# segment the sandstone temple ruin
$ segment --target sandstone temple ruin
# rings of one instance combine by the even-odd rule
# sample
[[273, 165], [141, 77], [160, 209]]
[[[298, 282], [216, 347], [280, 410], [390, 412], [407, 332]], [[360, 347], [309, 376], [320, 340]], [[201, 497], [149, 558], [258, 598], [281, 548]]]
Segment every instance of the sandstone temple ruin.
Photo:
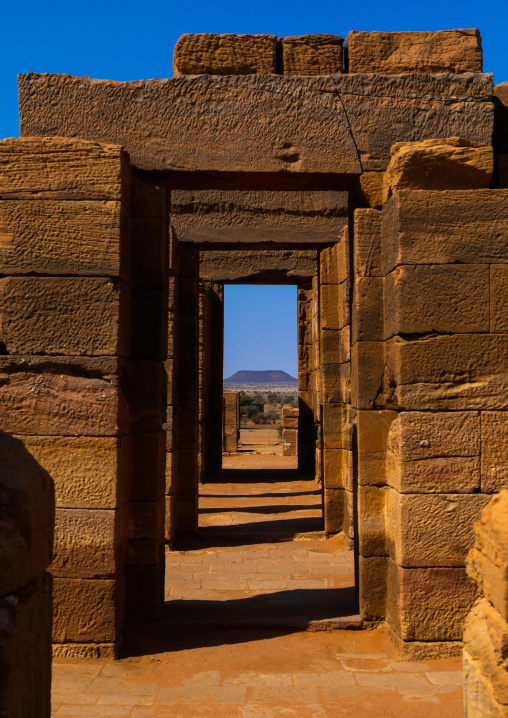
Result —
[[[351, 32], [345, 41], [329, 34], [296, 37], [184, 35], [175, 46], [173, 78], [118, 82], [68, 76], [31, 74], [19, 76], [20, 137], [0, 141], [0, 339], [1, 495], [6, 517], [0, 535], [0, 594], [12, 628], [0, 635], [2, 701], [26, 701], [6, 715], [45, 716], [41, 698], [49, 689], [49, 632], [56, 656], [115, 656], [126, 624], [156, 620], [163, 601], [164, 551], [176, 535], [196, 531], [198, 485], [207, 470], [220, 468], [223, 449], [223, 290], [225, 283], [298, 284], [299, 358], [299, 408], [285, 429], [298, 437], [298, 466], [322, 478], [325, 531], [348, 535], [357, 557], [358, 613], [365, 628], [384, 621], [403, 655], [452, 656], [462, 651], [466, 618], [468, 715], [507, 715], [508, 569], [507, 507], [508, 459], [508, 82], [494, 87], [493, 75], [483, 73], [480, 34], [475, 29], [427, 33]], [[45, 624], [33, 669], [39, 683], [39, 709], [35, 713], [15, 671], [37, 620]]]

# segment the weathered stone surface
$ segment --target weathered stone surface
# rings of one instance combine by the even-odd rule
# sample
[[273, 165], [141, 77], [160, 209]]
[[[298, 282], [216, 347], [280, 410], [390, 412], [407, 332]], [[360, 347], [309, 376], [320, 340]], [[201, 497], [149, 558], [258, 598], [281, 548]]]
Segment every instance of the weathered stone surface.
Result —
[[508, 621], [508, 529], [506, 518], [508, 507], [508, 491], [502, 491], [494, 497], [486, 507], [474, 527], [475, 537], [475, 544], [468, 557], [467, 571], [479, 588], [481, 593], [497, 610], [504, 621]]
[[126, 532], [127, 548], [126, 561], [128, 565], [155, 565], [164, 551], [165, 497], [161, 496], [157, 501], [132, 501], [127, 505], [128, 523]]
[[401, 493], [476, 493], [480, 487], [480, 418], [476, 412], [450, 412], [444, 413], [402, 412], [391, 425], [388, 437], [387, 474], [387, 483]]
[[41, 575], [51, 562], [53, 546], [54, 504], [54, 488], [52, 479], [30, 454], [21, 441], [2, 432], [0, 436], [0, 487], [2, 499], [2, 520], [0, 526], [0, 597], [22, 588]]
[[508, 153], [508, 82], [504, 82], [497, 85], [494, 89], [495, 118], [494, 127], [494, 135], [493, 142], [496, 153], [503, 154]]
[[242, 250], [238, 251], [218, 250], [201, 251], [199, 267], [200, 278], [212, 281], [243, 282], [247, 280], [254, 282], [261, 281], [271, 283], [298, 282], [310, 280], [316, 271], [317, 263], [317, 252], [313, 250]]
[[400, 264], [487, 264], [508, 262], [508, 190], [437, 191], [409, 190], [398, 192], [383, 208], [383, 257], [386, 274]]
[[162, 410], [165, 405], [165, 374], [158, 362], [131, 361], [127, 362], [110, 357], [93, 358], [85, 357], [34, 357], [0, 356], [0, 418], [4, 429], [10, 433], [26, 435], [99, 436], [112, 436], [123, 433], [130, 427], [134, 431], [160, 431]]
[[2, 600], [2, 624], [4, 628], [0, 634], [0, 713], [5, 716], [49, 718], [51, 714], [51, 621], [52, 617], [51, 578], [50, 574], [44, 574], [35, 581], [14, 591], [10, 591], [10, 595]]
[[319, 297], [320, 303], [320, 311], [321, 329], [331, 329], [340, 330], [350, 323], [349, 284], [349, 280], [339, 285], [321, 285]]
[[383, 171], [366, 171], [359, 177], [359, 190], [357, 186], [357, 194], [361, 206], [372, 208], [380, 208], [383, 203]]
[[116, 642], [123, 622], [124, 609], [122, 580], [108, 579], [73, 579], [56, 577], [53, 583], [53, 639], [54, 643], [64, 643], [68, 642], [99, 643]]
[[[476, 264], [471, 266], [449, 265], [402, 266], [395, 269], [384, 280], [385, 324], [385, 338], [398, 334], [433, 333], [461, 333], [488, 332], [490, 328], [489, 266]], [[361, 292], [363, 285], [359, 285], [358, 295], [366, 294], [365, 300], [373, 303], [369, 284], [365, 291]], [[371, 330], [367, 335], [367, 339], [380, 339]], [[375, 326], [379, 326], [379, 318], [374, 315]], [[364, 279], [363, 282], [372, 283], [375, 279]]]
[[388, 559], [385, 557], [367, 557], [359, 556], [359, 608], [363, 621], [379, 621], [385, 618]]
[[117, 200], [129, 205], [130, 191], [130, 175], [129, 158], [120, 146], [70, 137], [47, 136], [30, 137], [0, 140], [0, 199], [34, 199]]
[[128, 215], [123, 205], [116, 201], [30, 201], [0, 201], [0, 273], [5, 274], [46, 274], [126, 277], [125, 263], [127, 247]]
[[460, 137], [476, 142], [491, 144], [493, 127], [494, 109], [491, 100], [493, 89], [492, 75], [464, 74], [463, 75], [411, 73], [403, 75], [359, 74], [347, 74], [335, 76], [336, 90], [342, 99], [364, 170], [385, 170], [390, 160], [390, 148], [397, 142], [411, 142], [440, 137]]
[[324, 448], [323, 453], [323, 468], [324, 484], [325, 488], [344, 489], [352, 492], [352, 452], [342, 449], [328, 448]]
[[507, 305], [508, 293], [508, 266], [504, 265], [494, 265], [490, 267], [490, 331], [496, 333], [504, 333], [508, 332], [508, 309]]
[[327, 75], [343, 72], [343, 38], [336, 35], [316, 34], [282, 37], [281, 39], [283, 75]]
[[477, 601], [467, 618], [464, 629], [465, 685], [465, 704], [467, 717], [478, 718], [489, 715], [495, 718], [504, 718], [508, 710], [508, 674], [506, 668], [506, 654], [508, 643], [508, 625], [485, 597]]
[[[324, 77], [292, 78], [274, 75], [224, 76], [181, 76], [169, 79], [128, 82], [101, 81], [62, 75], [29, 75], [19, 76], [21, 135], [75, 135], [86, 138], [103, 138], [125, 146], [133, 164], [142, 169], [155, 170], [171, 169], [240, 172], [272, 172], [361, 173], [358, 157], [347, 119], [333, 79]], [[457, 130], [456, 134], [467, 137], [467, 132]]]
[[391, 395], [391, 391], [387, 398], [383, 393], [383, 381], [385, 365], [385, 346], [383, 342], [358, 342], [351, 348], [351, 363], [352, 367], [351, 378], [352, 382], [351, 386], [352, 404], [356, 409], [372, 409], [377, 404], [387, 404]]
[[494, 171], [494, 152], [491, 145], [474, 142], [458, 137], [450, 137], [441, 139], [428, 139], [415, 142], [398, 142], [393, 145], [390, 152], [391, 158], [383, 178], [383, 203], [387, 201], [391, 195], [400, 190], [462, 190], [488, 188]]
[[342, 489], [324, 489], [324, 526], [327, 534], [336, 534], [343, 530], [348, 521], [346, 502], [346, 496], [347, 492]]
[[379, 32], [353, 31], [349, 32], [346, 41], [348, 60], [348, 72], [353, 73], [362, 72], [367, 73], [376, 72], [388, 74], [395, 74], [409, 72], [419, 72], [440, 73], [445, 72], [460, 73], [469, 72], [482, 73], [482, 53], [480, 32], [476, 29], [455, 29], [433, 32], [426, 31], [412, 32]]
[[494, 493], [508, 488], [508, 414], [504, 412], [482, 412], [481, 417], [481, 480], [482, 492], [489, 493]]
[[508, 335], [474, 334], [434, 336], [407, 341], [397, 337], [388, 342], [387, 353], [388, 360], [383, 380], [383, 389], [376, 400], [380, 405], [414, 411], [483, 410], [503, 409], [508, 407], [507, 389], [508, 385]]
[[387, 487], [369, 486], [360, 486], [358, 490], [358, 530], [359, 552], [363, 557], [378, 556], [386, 556], [387, 551], [386, 544], [386, 511], [388, 492]]
[[[354, 284], [353, 298], [351, 314], [351, 334], [353, 344], [362, 341], [383, 341], [385, 337], [385, 305], [384, 301], [385, 283], [385, 278], [379, 277], [359, 277]], [[392, 317], [387, 317], [387, 324]]]
[[456, 641], [462, 639], [463, 622], [475, 599], [476, 593], [475, 587], [468, 579], [464, 568], [402, 568], [390, 560], [388, 564], [388, 586], [387, 617], [390, 627], [405, 641]]
[[126, 288], [110, 279], [101, 278], [53, 277], [9, 277], [0, 280], [0, 300], [2, 307], [0, 322], [0, 339], [10, 354], [95, 355], [125, 355], [127, 351], [125, 332], [127, 328]]
[[397, 417], [397, 412], [387, 410], [377, 411], [362, 410], [357, 412], [356, 419], [358, 454], [358, 483], [362, 486], [381, 486], [386, 484], [386, 465], [387, 443], [391, 425]]
[[417, 142], [396, 142], [390, 150], [390, 162], [383, 177], [383, 203], [387, 201], [394, 193], [404, 189], [452, 190], [477, 189], [487, 189], [490, 185], [494, 168], [494, 151], [491, 146], [457, 137], [449, 137], [444, 139], [424, 140]]
[[302, 243], [329, 243], [337, 241], [340, 231], [347, 222], [348, 202], [347, 192], [322, 191], [317, 192], [295, 191], [290, 192], [198, 190], [194, 191], [174, 190], [171, 195], [171, 225], [180, 242], [202, 243], [233, 242], [253, 243], [257, 242]]
[[382, 277], [386, 274], [383, 268], [383, 262], [381, 242], [382, 220], [382, 213], [374, 209], [356, 209], [354, 213], [354, 232], [355, 236], [354, 253], [354, 270], [356, 278], [363, 277]]
[[350, 361], [350, 327], [348, 325], [339, 330], [333, 330], [323, 329], [320, 334], [321, 344], [321, 359], [323, 364], [339, 363], [342, 364]]
[[124, 551], [122, 551], [122, 541], [125, 537], [125, 510], [97, 509], [77, 509], [57, 508], [55, 519], [55, 541], [53, 562], [51, 566], [51, 572], [55, 577], [95, 579], [114, 578], [123, 567], [124, 561]]
[[181, 35], [174, 48], [173, 55], [173, 69], [174, 75], [197, 75], [201, 74], [220, 75], [271, 74], [276, 73], [276, 57], [277, 37], [273, 35], [247, 35], [203, 33], [189, 34]]
[[390, 555], [399, 566], [412, 567], [441, 566], [462, 566], [473, 543], [473, 524], [490, 499], [489, 495], [437, 494], [432, 495], [416, 494], [400, 494], [391, 488], [387, 500], [387, 543]]

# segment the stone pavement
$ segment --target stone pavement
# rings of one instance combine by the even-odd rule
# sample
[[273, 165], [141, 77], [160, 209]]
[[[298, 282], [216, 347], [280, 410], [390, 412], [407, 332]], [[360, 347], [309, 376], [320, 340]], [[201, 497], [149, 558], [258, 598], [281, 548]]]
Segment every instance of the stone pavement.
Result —
[[321, 531], [321, 490], [315, 482], [302, 479], [283, 458], [293, 461], [292, 457], [264, 457], [263, 470], [252, 469], [252, 457], [232, 456], [225, 461], [226, 469], [201, 487], [199, 536], [181, 538], [174, 551], [166, 555], [166, 603], [158, 625], [133, 625], [125, 634], [121, 661], [54, 659], [53, 717], [198, 718], [338, 718], [353, 716], [371, 718], [458, 718], [462, 715], [462, 676], [460, 659], [419, 662], [398, 661], [396, 651], [382, 629], [363, 631], [354, 612], [354, 557], [341, 537], [325, 538]]

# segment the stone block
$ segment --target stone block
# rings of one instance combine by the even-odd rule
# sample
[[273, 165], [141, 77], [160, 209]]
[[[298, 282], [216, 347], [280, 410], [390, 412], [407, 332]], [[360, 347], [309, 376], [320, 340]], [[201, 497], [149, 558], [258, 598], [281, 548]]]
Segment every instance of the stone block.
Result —
[[508, 531], [506, 521], [506, 515], [508, 504], [508, 491], [502, 491], [493, 498], [484, 510], [474, 528], [476, 540], [475, 545], [468, 558], [468, 572], [480, 589], [481, 593], [490, 601], [505, 621], [508, 621]]
[[319, 254], [319, 280], [321, 285], [335, 285], [339, 284], [339, 260], [338, 243], [333, 244], [333, 245], [323, 248]]
[[508, 457], [507, 453], [508, 439], [508, 415], [504, 412], [482, 412], [481, 417], [481, 479], [482, 493], [495, 493], [508, 488]]
[[344, 530], [347, 522], [346, 507], [346, 492], [342, 489], [324, 489], [324, 526], [327, 534], [335, 534]]
[[497, 718], [504, 718], [508, 709], [508, 682], [506, 672], [506, 647], [508, 643], [508, 627], [506, 622], [485, 598], [479, 598], [466, 619], [464, 630], [465, 682], [465, 701], [468, 712], [473, 718], [488, 715]]
[[480, 32], [476, 29], [456, 29], [433, 32], [428, 31], [408, 32], [379, 32], [353, 31], [349, 32], [346, 41], [349, 73], [363, 72], [367, 73], [396, 74], [409, 72], [444, 73], [482, 73], [482, 52]]
[[25, 277], [9, 277], [0, 280], [0, 299], [2, 306], [0, 337], [10, 354], [43, 354], [79, 356], [126, 355], [127, 305], [127, 288], [110, 279], [101, 278]]
[[174, 47], [173, 58], [173, 69], [174, 75], [233, 75], [276, 74], [276, 57], [277, 37], [273, 35], [262, 35], [199, 33], [194, 34], [186, 33], [181, 36]]
[[122, 439], [121, 472], [118, 478], [119, 484], [118, 492], [123, 499], [124, 495], [129, 501], [157, 501], [164, 493], [165, 487], [166, 437], [164, 431], [148, 433], [130, 433]]
[[298, 417], [286, 417], [283, 422], [284, 428], [291, 429], [298, 429], [298, 421], [299, 421]]
[[366, 171], [359, 177], [359, 190], [357, 190], [359, 197], [359, 203], [365, 207], [374, 208], [380, 208], [383, 203], [383, 172], [379, 171]]
[[402, 461], [406, 462], [438, 458], [461, 457], [478, 457], [480, 453], [480, 413], [471, 411], [469, 412], [403, 412], [398, 414], [395, 421], [389, 426], [389, 432], [387, 444], [392, 454]]
[[[347, 221], [348, 203], [348, 193], [340, 191], [316, 191], [214, 190], [174, 190], [171, 194], [171, 226], [179, 241], [187, 243], [240, 243], [244, 244], [266, 242], [290, 244], [329, 243], [334, 242]], [[220, 275], [212, 278], [220, 282]]]
[[502, 409], [508, 407], [508, 336], [492, 334], [435, 335], [410, 342], [397, 337], [390, 341], [387, 351], [387, 365], [384, 378], [387, 396], [391, 387], [395, 387], [393, 397], [384, 400], [394, 401], [400, 409], [415, 411], [428, 410], [432, 411], [494, 409]]
[[131, 237], [129, 255], [129, 282], [131, 286], [142, 288], [164, 289], [167, 284], [167, 275], [169, 266], [168, 225], [166, 220], [156, 217], [132, 217], [131, 222]]
[[158, 218], [163, 220], [167, 220], [168, 214], [168, 195], [165, 178], [154, 174], [152, 175], [133, 171], [131, 179], [131, 217], [140, 218]]
[[57, 508], [55, 519], [55, 536], [54, 555], [51, 570], [53, 576], [62, 578], [107, 579], [113, 578], [123, 569], [125, 550], [123, 544], [125, 537], [125, 524], [126, 520], [125, 509], [77, 509]]
[[361, 486], [358, 489], [358, 528], [359, 551], [360, 555], [365, 557], [376, 556], [386, 556], [387, 551], [386, 540], [386, 518], [388, 491], [387, 487]]
[[0, 161], [2, 169], [0, 176], [0, 199], [47, 199], [121, 201], [129, 208], [131, 176], [128, 155], [120, 145], [59, 136], [28, 136], [21, 138], [9, 138], [0, 141]]
[[[130, 82], [104, 81], [60, 75], [42, 75], [30, 74], [19, 77], [21, 130], [23, 136], [47, 136], [53, 133], [60, 136], [105, 137], [125, 147], [134, 165], [141, 170], [194, 170], [240, 172], [275, 172], [360, 173], [361, 169], [348, 120], [333, 77], [286, 77], [278, 75], [211, 76], [203, 75]], [[205, 105], [210, 111], [202, 113]]]
[[383, 400], [382, 393], [382, 385], [385, 368], [385, 346], [383, 342], [357, 342], [351, 348], [351, 363], [352, 367], [351, 378], [351, 400], [354, 407], [358, 409], [372, 409], [378, 402]]
[[361, 161], [363, 171], [381, 171], [386, 169], [390, 160], [390, 149], [397, 142], [410, 142], [443, 137], [460, 137], [471, 141], [490, 145], [492, 141], [494, 109], [491, 99], [493, 89], [492, 76], [477, 74], [452, 75], [448, 73], [437, 75], [418, 73], [391, 75], [370, 73], [337, 75], [333, 78], [345, 108]]
[[345, 441], [346, 425], [348, 419], [346, 406], [344, 404], [328, 403], [322, 403], [322, 410], [323, 444], [325, 450], [340, 449], [352, 449]]
[[508, 82], [503, 82], [496, 85], [494, 89], [494, 95], [493, 100], [495, 107], [495, 117], [493, 142], [496, 153], [503, 154], [508, 153]]
[[[385, 278], [379, 277], [358, 277], [354, 285], [351, 318], [351, 325], [352, 343], [364, 341], [383, 341], [385, 337], [385, 308], [384, 304], [385, 286]], [[388, 326], [391, 318], [387, 310], [386, 322]]]
[[364, 557], [359, 555], [359, 611], [364, 621], [380, 621], [385, 619], [388, 560], [386, 557]]
[[132, 501], [127, 505], [128, 519], [126, 534], [127, 545], [126, 562], [128, 566], [152, 565], [157, 563], [164, 546], [165, 508], [165, 497], [161, 496], [157, 501]]
[[[477, 333], [489, 331], [489, 266], [476, 264], [472, 266], [443, 265], [423, 266], [404, 266], [396, 268], [385, 278], [384, 285], [385, 317], [385, 330], [387, 338], [397, 334], [434, 333]], [[364, 292], [369, 297], [369, 285]], [[370, 282], [377, 280], [360, 280]]]
[[356, 417], [358, 456], [358, 484], [365, 486], [382, 486], [386, 484], [386, 461], [388, 438], [391, 425], [397, 417], [397, 412], [386, 410], [362, 410], [357, 412]]
[[55, 498], [57, 507], [68, 508], [106, 509], [116, 507], [119, 495], [125, 490], [122, 486], [122, 478], [119, 474], [120, 456], [123, 450], [124, 441], [114, 437], [23, 436], [18, 437], [36, 461], [47, 470], [55, 484]]
[[140, 432], [160, 431], [165, 403], [165, 389], [166, 379], [161, 364], [157, 362], [126, 361], [111, 357], [36, 357], [0, 356], [0, 416], [5, 432], [22, 435], [81, 436], [113, 436], [124, 433], [129, 429]]
[[327, 448], [323, 448], [323, 469], [324, 485], [326, 489], [344, 489], [351, 492], [353, 488], [352, 481], [353, 463], [352, 452], [343, 449]]
[[[383, 277], [385, 273], [383, 266], [382, 249], [381, 245], [382, 223], [382, 215], [379, 210], [371, 209], [356, 209], [354, 213], [354, 232], [355, 236], [354, 253], [354, 270], [356, 278], [365, 277]], [[368, 174], [381, 174], [379, 173], [365, 173]]]
[[496, 333], [504, 333], [508, 332], [508, 311], [506, 307], [508, 296], [508, 266], [504, 265], [492, 265], [490, 269], [490, 331]]
[[392, 630], [404, 641], [458, 641], [462, 640], [463, 623], [476, 597], [476, 589], [467, 576], [464, 568], [402, 568], [389, 559], [388, 566], [387, 597], [387, 620]]
[[337, 35], [317, 34], [290, 36], [281, 38], [280, 42], [282, 50], [282, 66], [284, 75], [329, 75], [343, 72], [343, 38]]
[[[294, 283], [308, 281], [314, 275], [317, 265], [317, 250], [300, 250], [296, 249], [276, 250], [211, 250], [201, 252], [199, 268], [200, 278], [217, 282], [243, 282], [247, 280], [253, 283], [261, 280], [270, 283], [286, 282], [291, 279]], [[278, 218], [273, 216], [274, 221]]]
[[443, 191], [406, 190], [397, 192], [383, 208], [382, 234], [384, 267], [387, 274], [397, 265], [462, 264], [508, 264], [508, 190], [499, 189], [485, 190]]
[[480, 462], [478, 457], [463, 457], [439, 458], [402, 462], [391, 454], [388, 454], [386, 470], [387, 484], [401, 493], [421, 494], [434, 493], [448, 493], [467, 494], [479, 491], [480, 485]]
[[321, 390], [322, 394], [321, 399], [324, 403], [349, 403], [351, 394], [350, 363], [343, 364], [326, 364], [321, 367]]
[[72, 642], [82, 643], [107, 643], [114, 642], [118, 639], [123, 623], [125, 613], [123, 597], [124, 581], [122, 576], [120, 579], [81, 579], [55, 578], [53, 584], [53, 642], [57, 644]]
[[440, 566], [445, 567], [462, 566], [473, 543], [473, 526], [490, 497], [479, 494], [466, 495], [462, 494], [401, 494], [390, 488], [387, 500], [387, 542], [389, 554], [399, 566], [412, 567]]
[[2, 506], [2, 520], [0, 526], [0, 596], [4, 596], [10, 592], [18, 590], [40, 576], [51, 562], [53, 546], [54, 508], [54, 489], [52, 479], [30, 454], [21, 441], [3, 432], [0, 435], [0, 486]]
[[494, 152], [490, 142], [486, 144], [475, 142], [459, 137], [449, 137], [441, 139], [426, 139], [414, 142], [399, 142], [394, 144], [390, 151], [391, 158], [383, 179], [383, 204], [394, 193], [401, 190], [469, 190], [489, 187], [494, 169]]
[[164, 554], [156, 565], [148, 566], [129, 566], [126, 570], [126, 618], [129, 623], [156, 621], [160, 613], [164, 600]]
[[119, 201], [98, 201], [48, 200], [41, 201], [20, 200], [0, 202], [0, 235], [5, 238], [0, 247], [0, 272], [4, 275], [33, 274], [127, 277], [129, 218], [124, 205]]
[[0, 714], [7, 716], [37, 716], [37, 718], [50, 718], [51, 712], [51, 624], [52, 618], [51, 575], [45, 574], [34, 581], [23, 587], [2, 600], [2, 621], [4, 628], [0, 635]]
[[321, 329], [341, 329], [345, 326], [350, 323], [349, 296], [349, 280], [339, 285], [321, 285], [320, 290], [320, 311]]
[[326, 364], [336, 364], [349, 362], [351, 357], [351, 331], [350, 326], [346, 326], [339, 330], [329, 330], [325, 329], [321, 331], [321, 340], [320, 344], [321, 352], [321, 363]]

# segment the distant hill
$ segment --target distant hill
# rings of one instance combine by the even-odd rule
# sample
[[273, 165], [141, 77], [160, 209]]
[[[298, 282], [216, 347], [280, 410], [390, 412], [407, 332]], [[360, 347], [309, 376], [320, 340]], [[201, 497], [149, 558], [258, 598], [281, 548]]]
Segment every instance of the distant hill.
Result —
[[247, 385], [258, 384], [262, 385], [273, 384], [277, 385], [284, 384], [297, 384], [298, 380], [284, 371], [280, 370], [265, 370], [259, 371], [245, 370], [241, 370], [229, 377], [224, 379], [224, 383], [231, 384], [243, 384]]

